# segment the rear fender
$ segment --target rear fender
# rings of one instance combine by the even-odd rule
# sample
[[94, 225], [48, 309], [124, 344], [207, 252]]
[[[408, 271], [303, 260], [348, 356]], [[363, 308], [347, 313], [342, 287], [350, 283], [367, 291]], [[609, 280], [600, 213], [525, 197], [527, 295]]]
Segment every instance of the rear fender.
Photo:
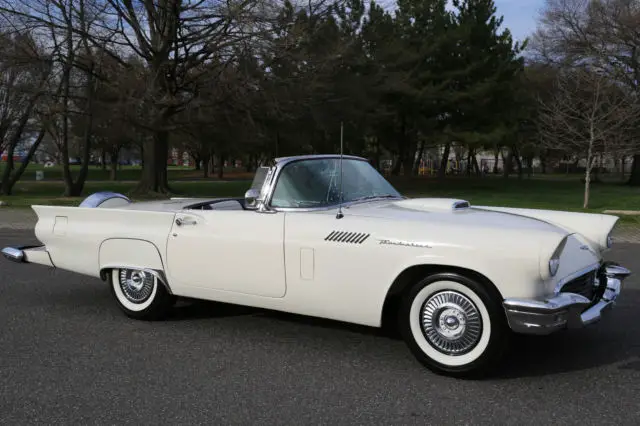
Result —
[[99, 253], [99, 273], [101, 278], [106, 279], [108, 270], [117, 269], [138, 269], [147, 271], [155, 275], [165, 286], [171, 294], [171, 291], [164, 270], [161, 254], [157, 247], [149, 241], [138, 239], [115, 238], [103, 241], [100, 246]]

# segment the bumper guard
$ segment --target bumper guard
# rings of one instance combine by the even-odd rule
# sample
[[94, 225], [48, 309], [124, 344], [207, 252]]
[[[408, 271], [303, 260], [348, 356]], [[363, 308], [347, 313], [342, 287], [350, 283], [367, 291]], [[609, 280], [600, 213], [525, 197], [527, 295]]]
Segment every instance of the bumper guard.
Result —
[[626, 268], [610, 263], [604, 263], [598, 271], [600, 286], [604, 286], [604, 290], [598, 300], [593, 301], [579, 294], [566, 292], [558, 294], [551, 298], [542, 300], [528, 299], [505, 299], [503, 304], [510, 328], [516, 333], [546, 335], [565, 328], [580, 328], [600, 320], [603, 313], [611, 309], [620, 293], [623, 280], [632, 273]]

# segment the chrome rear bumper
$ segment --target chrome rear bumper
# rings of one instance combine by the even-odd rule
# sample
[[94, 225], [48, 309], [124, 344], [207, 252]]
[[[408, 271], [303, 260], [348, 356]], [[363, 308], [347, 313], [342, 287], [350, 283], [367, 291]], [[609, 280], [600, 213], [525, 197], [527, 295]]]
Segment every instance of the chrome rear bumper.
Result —
[[7, 247], [2, 249], [2, 251], [1, 251], [5, 258], [12, 261], [19, 263], [25, 262], [25, 258], [23, 250], [21, 248]]
[[18, 263], [34, 263], [54, 267], [51, 257], [47, 249], [44, 245], [28, 245], [30, 246], [12, 247], [6, 247], [1, 250], [2, 255], [9, 260]]
[[542, 300], [526, 299], [505, 299], [503, 304], [510, 328], [516, 333], [546, 335], [565, 328], [579, 328], [598, 321], [604, 312], [612, 308], [621, 291], [622, 282], [631, 272], [625, 268], [611, 263], [607, 263], [602, 265], [598, 273], [602, 294], [595, 303], [584, 296], [574, 293], [560, 293], [551, 298]]

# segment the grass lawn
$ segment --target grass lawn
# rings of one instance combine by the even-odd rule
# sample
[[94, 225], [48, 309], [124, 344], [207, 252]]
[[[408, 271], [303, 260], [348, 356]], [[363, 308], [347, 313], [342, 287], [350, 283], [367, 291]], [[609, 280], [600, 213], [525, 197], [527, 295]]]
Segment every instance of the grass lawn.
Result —
[[[582, 210], [583, 185], [580, 181], [580, 176], [574, 175], [572, 179], [562, 174], [555, 179], [549, 176], [518, 179], [514, 176], [507, 179], [492, 176], [481, 178], [452, 177], [441, 181], [434, 178], [410, 178], [398, 177], [389, 179], [398, 190], [410, 197], [449, 197], [465, 199], [476, 205], [506, 206], [593, 212], [601, 212], [605, 210], [640, 210], [640, 188], [629, 187], [618, 182], [596, 183], [592, 185], [590, 204], [590, 209]], [[13, 196], [5, 197], [0, 196], [0, 200], [5, 201], [12, 207], [27, 207], [33, 204], [68, 205], [78, 205], [85, 196], [97, 191], [108, 190], [127, 194], [135, 187], [135, 181], [90, 181], [86, 183], [83, 197], [73, 198], [62, 198], [63, 184], [59, 181], [37, 181], [28, 180], [17, 183]], [[194, 181], [175, 180], [170, 183], [177, 196], [209, 197], [242, 196], [252, 182], [243, 174], [229, 177], [233, 180], [223, 181], [214, 179]], [[631, 225], [640, 225], [640, 216], [622, 216], [621, 222]], [[193, 173], [190, 169], [182, 170], [182, 174]], [[180, 172], [174, 169], [174, 174]]]
[[[57, 182], [63, 179], [63, 168], [59, 165], [45, 168], [43, 164], [29, 164], [21, 178], [21, 181], [36, 181], [36, 171], [43, 171], [43, 181]], [[168, 176], [170, 181], [179, 180], [197, 180], [203, 178], [203, 172], [190, 167], [178, 166], [168, 166]], [[118, 166], [117, 174], [116, 176], [118, 181], [138, 181], [142, 170], [140, 166]], [[88, 171], [88, 181], [108, 181], [110, 178], [110, 168], [104, 169], [100, 166], [89, 166]], [[231, 179], [251, 179], [253, 174], [242, 173], [242, 169], [235, 169], [228, 167], [223, 171], [232, 174]], [[74, 177], [79, 171], [81, 166], [73, 165], [69, 167]], [[4, 167], [4, 163], [0, 163], [0, 173], [2, 173]], [[15, 167], [19, 167], [19, 162]]]

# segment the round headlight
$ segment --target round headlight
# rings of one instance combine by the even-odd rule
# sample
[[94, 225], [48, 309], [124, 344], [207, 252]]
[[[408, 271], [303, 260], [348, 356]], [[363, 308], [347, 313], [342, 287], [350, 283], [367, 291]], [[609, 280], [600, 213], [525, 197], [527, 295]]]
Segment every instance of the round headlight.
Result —
[[551, 258], [549, 262], [549, 270], [550, 274], [552, 277], [555, 276], [558, 271], [560, 262], [561, 261], [557, 258]]

